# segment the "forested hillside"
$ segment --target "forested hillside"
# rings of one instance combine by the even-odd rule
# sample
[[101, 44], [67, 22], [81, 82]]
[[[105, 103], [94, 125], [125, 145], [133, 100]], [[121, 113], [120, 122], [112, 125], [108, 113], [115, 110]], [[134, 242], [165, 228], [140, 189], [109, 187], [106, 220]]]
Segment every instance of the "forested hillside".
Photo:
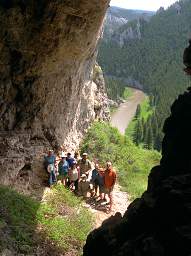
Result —
[[[146, 120], [142, 127], [151, 127], [152, 144], [154, 148], [160, 149], [160, 143], [162, 139], [162, 128], [164, 120], [169, 114], [171, 102], [188, 86], [189, 81], [183, 72], [182, 57], [184, 48], [188, 44], [188, 40], [191, 35], [191, 1], [186, 0], [182, 0], [172, 6], [166, 10], [161, 9], [148, 21], [141, 19], [133, 21], [121, 26], [112, 38], [108, 42], [101, 41], [99, 52], [98, 61], [103, 69], [106, 76], [119, 77], [126, 78], [127, 81], [138, 81], [143, 87], [145, 92], [149, 94], [150, 98], [150, 102], [154, 110], [152, 116]], [[139, 21], [140, 36], [129, 37], [129, 31], [136, 36], [137, 32], [137, 25]], [[123, 34], [123, 43], [116, 40], [117, 35]]]

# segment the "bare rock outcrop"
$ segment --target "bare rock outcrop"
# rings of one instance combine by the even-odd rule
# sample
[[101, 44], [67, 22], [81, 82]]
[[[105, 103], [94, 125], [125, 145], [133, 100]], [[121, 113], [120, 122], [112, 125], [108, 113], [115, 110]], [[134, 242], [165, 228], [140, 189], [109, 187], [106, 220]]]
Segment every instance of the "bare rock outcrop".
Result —
[[44, 169], [43, 162], [44, 153], [48, 148], [50, 146], [48, 142], [46, 144], [43, 140], [43, 144], [38, 138], [32, 138], [28, 133], [14, 132], [8, 131], [10, 132], [0, 132], [0, 171], [1, 169], [0, 184], [1, 184], [13, 187], [14, 186], [17, 190], [26, 194], [30, 194], [34, 191], [42, 189], [47, 182], [47, 175]]
[[34, 1], [9, 0], [0, 2], [0, 61], [1, 65], [0, 74], [0, 131], [15, 130], [30, 131], [32, 135], [47, 139], [52, 145], [73, 143], [76, 144], [87, 127], [95, 117], [94, 104], [96, 97], [94, 93], [94, 86], [92, 83], [92, 69], [94, 65], [96, 56], [96, 46], [100, 36], [100, 32], [109, 0], [77, 1], [50, 1], [46, 0]]
[[42, 157], [44, 151], [48, 146], [56, 148], [63, 144], [68, 150], [75, 150], [86, 130], [94, 119], [108, 119], [109, 115], [102, 71], [96, 72], [95, 62], [97, 53], [97, 46], [102, 28], [105, 13], [109, 4], [109, 0], [52, 1], [48, 0], [37, 1], [9, 0], [0, 2], [0, 62], [1, 66], [0, 71], [0, 141], [1, 145], [0, 160], [1, 173], [7, 173], [0, 178], [0, 184], [13, 184], [16, 179], [25, 172], [27, 168], [37, 160], [36, 156]]

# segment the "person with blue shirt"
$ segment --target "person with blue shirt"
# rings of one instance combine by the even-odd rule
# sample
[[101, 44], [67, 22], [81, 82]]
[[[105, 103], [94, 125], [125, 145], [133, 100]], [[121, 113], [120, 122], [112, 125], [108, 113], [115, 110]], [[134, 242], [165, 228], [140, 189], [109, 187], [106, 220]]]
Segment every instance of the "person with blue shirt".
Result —
[[92, 172], [91, 180], [90, 181], [93, 186], [91, 194], [91, 196], [95, 196], [94, 195], [96, 196], [97, 194], [99, 183], [99, 164], [97, 163], [96, 162], [95, 167]]
[[66, 161], [68, 162], [69, 166], [70, 169], [73, 165], [73, 163], [77, 162], [76, 161], [71, 155], [71, 153], [67, 153], [67, 156]]
[[68, 176], [69, 165], [66, 159], [66, 156], [64, 155], [62, 155], [62, 158], [58, 165], [58, 168], [59, 176], [63, 185], [66, 186], [66, 184]]
[[54, 154], [53, 150], [49, 150], [48, 153], [48, 155], [44, 157], [45, 163], [45, 167], [47, 171], [49, 174], [49, 180], [48, 180], [50, 187], [56, 182], [55, 168], [56, 158]]

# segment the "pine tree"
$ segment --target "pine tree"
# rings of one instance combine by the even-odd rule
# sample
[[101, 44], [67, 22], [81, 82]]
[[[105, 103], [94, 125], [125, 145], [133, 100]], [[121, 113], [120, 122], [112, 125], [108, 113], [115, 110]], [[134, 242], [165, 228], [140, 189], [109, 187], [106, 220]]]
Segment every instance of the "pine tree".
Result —
[[147, 144], [148, 149], [153, 149], [153, 134], [152, 127], [149, 127], [148, 131]]
[[135, 118], [139, 118], [140, 116], [141, 111], [141, 107], [140, 104], [138, 104], [136, 109]]
[[134, 141], [135, 144], [138, 145], [142, 142], [143, 134], [143, 129], [142, 122], [139, 120], [138, 120], [135, 128], [133, 141]]
[[147, 122], [144, 122], [143, 131], [143, 136], [142, 141], [144, 145], [146, 144], [147, 130]]
[[144, 142], [144, 146], [149, 149], [152, 149], [153, 147], [153, 133], [150, 120], [151, 119], [147, 120], [146, 124], [145, 125], [145, 133]]

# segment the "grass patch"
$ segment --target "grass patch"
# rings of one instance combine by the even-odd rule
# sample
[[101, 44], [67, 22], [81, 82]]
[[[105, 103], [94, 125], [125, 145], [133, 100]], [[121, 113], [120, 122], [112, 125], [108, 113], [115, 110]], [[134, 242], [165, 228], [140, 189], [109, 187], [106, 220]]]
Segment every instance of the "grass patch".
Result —
[[147, 186], [148, 176], [152, 167], [159, 164], [160, 156], [160, 154], [156, 151], [152, 150], [146, 150], [139, 147], [133, 146], [134, 147], [130, 147], [132, 151], [132, 154], [127, 163], [118, 161], [117, 166], [119, 170], [119, 181], [125, 191], [127, 191], [130, 195], [131, 200], [141, 196], [143, 192], [147, 189]]
[[0, 192], [1, 200], [0, 211], [1, 215], [0, 220], [0, 232], [2, 238], [0, 244], [1, 250], [4, 248], [11, 248], [17, 253], [34, 253], [37, 246], [46, 240], [50, 245], [53, 244], [58, 250], [66, 252], [66, 251], [75, 250], [80, 253], [88, 233], [89, 233], [92, 228], [92, 215], [85, 209], [81, 205], [81, 200], [75, 197], [71, 192], [67, 190], [61, 185], [57, 185], [47, 196], [45, 202], [40, 202], [20, 194], [15, 191], [3, 186], [0, 187]]
[[81, 150], [88, 152], [91, 159], [99, 161], [101, 165], [105, 166], [106, 161], [111, 160], [117, 171], [119, 181], [122, 186], [124, 190], [128, 192], [132, 200], [140, 196], [145, 190], [147, 185], [147, 181], [148, 175], [152, 167], [158, 164], [161, 156], [157, 151], [152, 150], [148, 150], [138, 147], [126, 136], [121, 135], [117, 129], [112, 127], [107, 123], [95, 122], [89, 130], [81, 146]]
[[[92, 228], [92, 218], [90, 213], [85, 209], [81, 205], [81, 200], [73, 195], [70, 191], [66, 190], [62, 185], [57, 185], [51, 192], [54, 192], [47, 196], [47, 201], [40, 206], [37, 216], [39, 217], [40, 224], [41, 222], [44, 227], [44, 230], [51, 240], [53, 240], [62, 248], [69, 250], [72, 245], [76, 247], [77, 251], [81, 249], [86, 238], [88, 234]], [[44, 218], [48, 208], [50, 211], [50, 215], [48, 215], [48, 218]]]

